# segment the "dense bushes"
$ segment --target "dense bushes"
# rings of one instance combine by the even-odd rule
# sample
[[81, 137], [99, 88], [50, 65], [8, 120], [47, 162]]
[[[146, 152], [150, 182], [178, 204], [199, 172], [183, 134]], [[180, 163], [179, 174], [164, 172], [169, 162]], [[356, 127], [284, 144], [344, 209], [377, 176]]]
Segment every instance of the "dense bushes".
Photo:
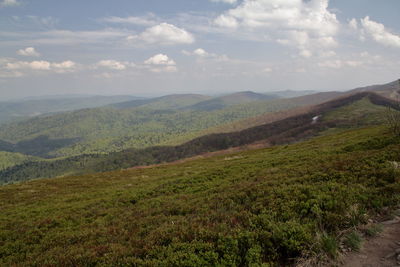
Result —
[[[255, 266], [263, 264], [267, 266], [287, 265], [302, 257], [324, 254], [335, 259], [340, 240], [337, 234], [364, 222], [383, 207], [392, 207], [400, 202], [400, 188], [399, 171], [392, 162], [400, 162], [400, 149], [397, 138], [393, 138], [385, 128], [370, 128], [322, 137], [306, 142], [285, 146], [238, 153], [230, 156], [225, 155], [173, 165], [72, 177], [40, 180], [0, 187], [0, 265], [44, 265], [105, 266], [109, 265], [170, 266]], [[349, 234], [348, 245], [357, 245], [356, 239]], [[369, 147], [370, 144], [385, 144]]]

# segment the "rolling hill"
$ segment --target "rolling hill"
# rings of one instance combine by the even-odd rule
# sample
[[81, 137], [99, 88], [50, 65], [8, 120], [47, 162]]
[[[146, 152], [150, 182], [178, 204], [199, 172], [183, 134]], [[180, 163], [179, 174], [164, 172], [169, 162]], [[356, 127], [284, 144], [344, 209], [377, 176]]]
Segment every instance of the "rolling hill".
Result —
[[193, 105], [200, 102], [205, 101], [211, 98], [211, 97], [203, 95], [195, 94], [175, 94], [173, 95], [168, 95], [160, 97], [139, 100], [135, 100], [117, 103], [110, 105], [112, 107], [119, 109], [125, 109], [138, 107], [143, 106], [147, 106], [145, 107], [158, 110], [169, 109], [177, 109], [182, 108]]
[[12, 121], [29, 119], [29, 118], [50, 113], [62, 112], [87, 108], [92, 108], [128, 100], [131, 99], [138, 99], [137, 97], [129, 96], [76, 96], [66, 97], [68, 96], [60, 97], [55, 96], [53, 97], [48, 97], [44, 99], [28, 99], [16, 101], [0, 102], [0, 124]]
[[395, 102], [374, 93], [366, 92], [343, 97], [309, 108], [303, 113], [262, 125], [236, 132], [212, 134], [196, 138], [183, 144], [175, 146], [159, 146], [140, 149], [132, 149], [106, 154], [91, 154], [47, 161], [27, 163], [15, 166], [0, 172], [0, 181], [6, 183], [36, 178], [51, 177], [65, 175], [108, 171], [136, 166], [170, 162], [211, 152], [249, 145], [256, 143], [263, 146], [297, 142], [333, 129], [346, 129], [372, 125], [380, 125], [385, 117], [386, 106], [398, 107]]
[[[123, 150], [129, 148], [142, 148], [156, 145], [169, 144], [179, 144], [205, 134], [210, 128], [267, 113], [285, 110], [314, 103], [320, 103], [333, 98], [340, 93], [322, 93], [318, 94], [288, 99], [263, 100], [228, 106], [220, 110], [205, 111], [195, 110], [189, 107], [182, 109], [155, 109], [155, 107], [170, 106], [172, 96], [163, 98], [165, 102], [148, 103], [151, 107], [143, 106], [124, 108], [103, 107], [92, 109], [87, 109], [41, 117], [33, 118], [27, 121], [12, 123], [0, 127], [0, 140], [16, 145], [20, 142], [34, 143], [37, 138], [48, 138], [50, 147], [54, 144], [53, 149], [42, 150], [40, 146], [36, 146], [36, 155], [47, 157], [70, 156], [91, 153], [105, 153]], [[181, 95], [174, 95], [178, 103], [183, 103]], [[17, 151], [24, 153], [23, 149]]]
[[240, 104], [249, 103], [257, 101], [276, 99], [280, 97], [273, 95], [268, 95], [257, 93], [250, 91], [246, 91], [242, 92], [239, 92], [214, 98], [209, 100], [203, 101], [193, 105], [187, 107], [187, 109], [193, 110], [206, 111], [210, 111], [223, 109], [229, 106]]
[[389, 211], [398, 204], [400, 195], [399, 172], [391, 162], [400, 162], [399, 137], [395, 137], [384, 127], [369, 127], [333, 134], [294, 144], [223, 155], [176, 164], [143, 169], [128, 170], [52, 179], [45, 179], [0, 187], [0, 266], [48, 265], [67, 266], [107, 266], [111, 265], [130, 266], [261, 266], [290, 266], [299, 261], [322, 264], [326, 260], [338, 258], [340, 246], [346, 246], [346, 240], [357, 234], [357, 226], [368, 221], [384, 207]]
[[388, 98], [399, 100], [400, 96], [400, 79], [386, 84], [378, 85], [367, 86], [354, 89], [350, 91], [351, 93], [360, 92], [364, 92], [368, 91], [377, 93]]

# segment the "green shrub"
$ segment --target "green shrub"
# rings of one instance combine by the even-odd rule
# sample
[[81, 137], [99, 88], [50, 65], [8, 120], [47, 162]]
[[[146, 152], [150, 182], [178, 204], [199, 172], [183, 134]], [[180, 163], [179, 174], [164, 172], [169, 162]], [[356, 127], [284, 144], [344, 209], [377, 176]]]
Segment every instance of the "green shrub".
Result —
[[321, 236], [320, 238], [320, 242], [321, 250], [331, 258], [336, 259], [338, 255], [338, 242], [336, 238], [324, 232]]
[[365, 229], [365, 231], [364, 231], [366, 235], [370, 237], [374, 237], [376, 236], [383, 231], [383, 226], [379, 224], [375, 224]]
[[361, 247], [362, 243], [362, 238], [360, 234], [356, 231], [352, 231], [347, 235], [345, 237], [344, 244], [349, 248], [354, 251], [359, 251]]

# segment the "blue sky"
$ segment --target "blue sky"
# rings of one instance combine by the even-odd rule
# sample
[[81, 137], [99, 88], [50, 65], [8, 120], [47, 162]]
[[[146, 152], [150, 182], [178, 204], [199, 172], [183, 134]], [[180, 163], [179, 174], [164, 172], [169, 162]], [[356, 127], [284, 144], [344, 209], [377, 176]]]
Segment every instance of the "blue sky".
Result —
[[295, 90], [342, 90], [364, 85], [389, 82], [399, 78], [400, 62], [400, 0], [377, 1], [373, 0], [199, 0], [113, 0], [58, 1], [50, 0], [0, 0], [0, 97], [4, 99], [38, 95], [75, 94], [126, 94], [142, 96], [164, 95], [174, 93], [200, 93], [213, 94], [236, 91], [251, 90], [261, 92], [290, 89]]

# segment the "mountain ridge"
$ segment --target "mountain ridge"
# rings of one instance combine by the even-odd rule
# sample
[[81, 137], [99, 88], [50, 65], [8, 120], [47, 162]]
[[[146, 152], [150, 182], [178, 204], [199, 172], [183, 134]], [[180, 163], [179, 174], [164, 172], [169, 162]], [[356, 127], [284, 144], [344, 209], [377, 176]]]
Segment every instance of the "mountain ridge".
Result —
[[[170, 162], [210, 152], [232, 148], [247, 145], [261, 141], [275, 145], [294, 142], [314, 136], [318, 133], [333, 127], [337, 127], [346, 122], [335, 119], [327, 121], [323, 121], [324, 114], [340, 107], [348, 105], [364, 98], [368, 98], [374, 105], [398, 107], [396, 102], [371, 92], [363, 92], [341, 97], [315, 106], [304, 113], [270, 123], [250, 128], [237, 132], [215, 134], [211, 134], [196, 138], [181, 145], [175, 146], [158, 146], [141, 149], [129, 149], [104, 155], [95, 154], [72, 157], [60, 160], [53, 160], [49, 162], [33, 162], [15, 166], [0, 172], [0, 180], [7, 182], [12, 176], [14, 180], [19, 180], [28, 177], [33, 178], [59, 176], [72, 171], [78, 174], [89, 172], [100, 172], [143, 165], [157, 164], [164, 162]], [[321, 117], [323, 118], [314, 123], [315, 119]]]

